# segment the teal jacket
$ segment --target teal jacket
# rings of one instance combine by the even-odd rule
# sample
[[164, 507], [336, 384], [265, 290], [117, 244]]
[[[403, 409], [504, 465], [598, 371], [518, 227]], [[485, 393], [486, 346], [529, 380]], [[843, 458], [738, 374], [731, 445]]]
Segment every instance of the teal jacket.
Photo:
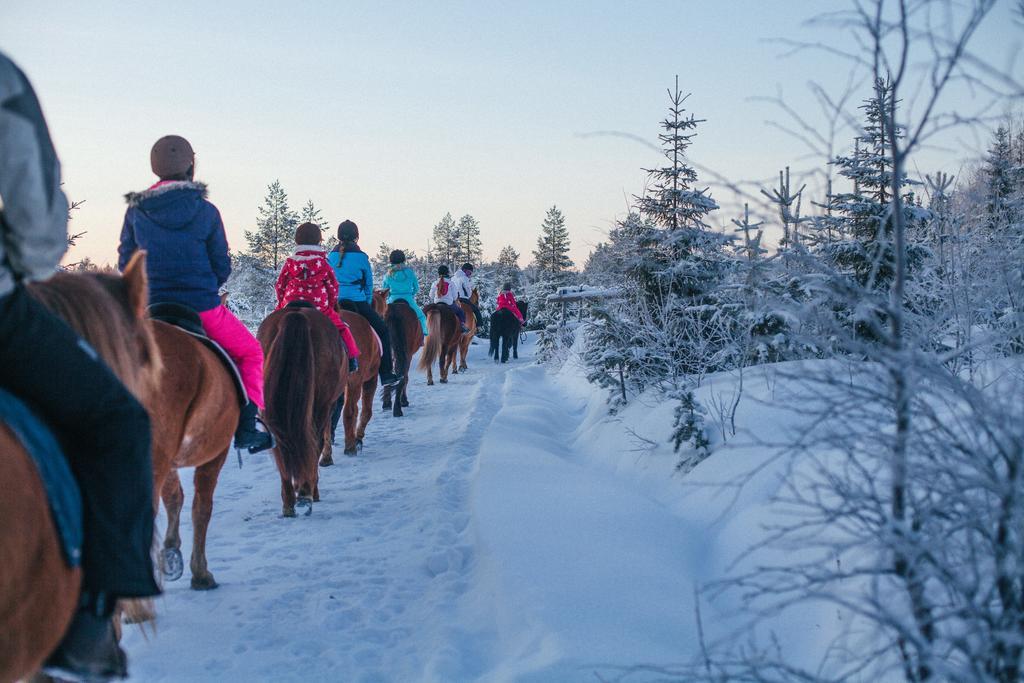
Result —
[[396, 297], [414, 297], [420, 292], [420, 286], [414, 271], [407, 266], [402, 266], [390, 269], [388, 273], [384, 278], [382, 288], [390, 291], [390, 295], [389, 302]]

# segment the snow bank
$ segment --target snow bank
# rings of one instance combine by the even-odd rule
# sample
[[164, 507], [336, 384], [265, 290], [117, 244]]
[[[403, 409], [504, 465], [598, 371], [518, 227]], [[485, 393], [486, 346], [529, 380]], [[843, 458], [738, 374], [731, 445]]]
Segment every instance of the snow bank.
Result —
[[[489, 603], [500, 606], [500, 643], [515, 640], [518, 649], [499, 654], [489, 680], [595, 680], [594, 675], [630, 671], [629, 680], [644, 680], [642, 672], [630, 670], [639, 664], [665, 667], [693, 661], [700, 653], [694, 598], [696, 589], [726, 577], [730, 571], [783, 559], [778, 551], [762, 550], [736, 564], [749, 547], [766, 539], [768, 526], [783, 513], [773, 502], [795, 463], [773, 447], [804, 422], [799, 412], [777, 405], [795, 405], [782, 393], [801, 373], [813, 371], [813, 361], [748, 369], [737, 414], [738, 434], [717, 433], [713, 455], [686, 476], [676, 473], [677, 458], [669, 442], [674, 406], [650, 391], [609, 417], [605, 393], [584, 381], [577, 356], [573, 355], [552, 375], [539, 365], [511, 372], [505, 383], [506, 398], [484, 442], [472, 499], [480, 552], [486, 560]], [[809, 606], [789, 610], [766, 623], [783, 638], [786, 657], [793, 664], [809, 665], [818, 661], [843, 624], [833, 609]], [[701, 605], [707, 641], [731, 637], [751, 616], [739, 596], [726, 594]], [[731, 399], [739, 388], [739, 376], [726, 373], [710, 376], [695, 394], [707, 406], [717, 399]]]

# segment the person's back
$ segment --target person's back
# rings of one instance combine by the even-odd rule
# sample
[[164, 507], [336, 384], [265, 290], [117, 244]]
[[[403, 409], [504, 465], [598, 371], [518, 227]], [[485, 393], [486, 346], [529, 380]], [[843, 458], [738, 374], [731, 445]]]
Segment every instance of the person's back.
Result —
[[364, 302], [372, 304], [373, 276], [368, 256], [360, 250], [350, 247], [343, 252], [336, 248], [328, 254], [328, 262], [334, 268], [339, 287], [338, 297], [339, 301]]
[[201, 183], [182, 180], [178, 181], [161, 181], [144, 191], [126, 195], [129, 207], [126, 213], [125, 226], [132, 226], [127, 239], [123, 239], [119, 249], [119, 266], [122, 270], [136, 249], [146, 249], [151, 303], [173, 302], [187, 305], [201, 312], [220, 306], [219, 288], [228, 279], [231, 265], [221, 217], [215, 206], [207, 200], [207, 186]]
[[515, 317], [520, 324], [524, 324], [524, 318], [517, 304], [516, 298], [511, 290], [511, 285], [507, 283], [503, 286], [503, 291], [498, 295], [496, 305], [496, 310], [507, 310]]

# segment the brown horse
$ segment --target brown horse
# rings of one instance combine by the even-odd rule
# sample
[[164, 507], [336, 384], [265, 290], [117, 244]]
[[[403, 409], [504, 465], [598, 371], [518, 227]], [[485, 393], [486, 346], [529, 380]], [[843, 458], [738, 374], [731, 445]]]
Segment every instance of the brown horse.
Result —
[[[20, 442], [7, 427], [0, 423], [0, 582], [0, 681], [15, 681], [36, 671], [60, 641], [78, 603], [81, 573], [65, 564], [41, 479]], [[145, 313], [147, 296], [144, 256], [139, 254], [127, 267], [123, 276], [60, 273], [47, 282], [30, 285], [32, 294], [86, 338], [127, 387], [142, 401], [153, 390], [161, 367]]]
[[146, 404], [151, 416], [153, 432], [153, 460], [155, 493], [163, 499], [168, 519], [160, 564], [166, 579], [175, 580], [182, 575], [183, 562], [180, 550], [180, 516], [184, 501], [184, 492], [176, 470], [183, 467], [194, 467], [194, 494], [192, 508], [193, 545], [190, 563], [192, 589], [209, 590], [218, 586], [207, 566], [206, 537], [212, 513], [214, 492], [221, 470], [227, 458], [239, 414], [239, 401], [233, 379], [214, 352], [192, 336], [169, 324], [153, 320], [152, 329], [165, 370], [160, 382], [160, 388]]
[[[344, 400], [343, 410], [340, 416], [337, 408], [332, 416], [331, 435], [329, 443], [333, 442], [335, 430], [339, 419], [343, 418], [345, 439], [344, 455], [355, 456], [362, 447], [366, 426], [372, 416], [374, 395], [376, 391], [381, 358], [381, 352], [376, 335], [366, 319], [357, 313], [338, 308], [339, 315], [349, 326], [360, 351], [359, 366], [356, 372], [348, 373], [343, 396]], [[332, 448], [327, 447], [321, 457], [320, 466], [329, 466], [333, 464]]]
[[276, 442], [274, 453], [281, 479], [282, 511], [284, 517], [294, 517], [296, 505], [306, 508], [306, 515], [311, 514], [313, 501], [319, 501], [317, 460], [331, 439], [331, 418], [334, 407], [347, 381], [347, 363], [337, 330], [327, 317], [312, 307], [287, 307], [274, 312], [262, 322], [257, 335], [265, 354], [264, 379], [267, 400], [263, 418]]
[[392, 401], [392, 387], [384, 387], [382, 409], [392, 408], [394, 418], [403, 416], [402, 408], [409, 406], [407, 391], [409, 379], [409, 372], [414, 354], [422, 347], [424, 342], [422, 328], [416, 315], [407, 302], [400, 300], [389, 306], [387, 302], [390, 290], [375, 290], [373, 296], [373, 305], [376, 312], [384, 318], [391, 340], [394, 355], [395, 371], [403, 379], [394, 389], [394, 401]]
[[449, 305], [443, 304], [431, 304], [423, 308], [428, 324], [428, 334], [418, 366], [420, 370], [427, 373], [428, 385], [433, 385], [432, 365], [437, 360], [439, 364], [440, 383], [447, 383], [449, 367], [454, 374], [458, 374], [456, 358], [462, 334], [459, 321]]
[[[457, 302], [465, 313], [466, 321], [466, 325], [470, 330], [463, 334], [459, 343], [460, 357], [459, 370], [468, 370], [467, 360], [466, 362], [469, 347], [476, 334], [477, 328], [477, 322], [472, 307], [461, 301]], [[479, 293], [477, 288], [473, 288], [470, 299], [474, 306], [479, 304]]]

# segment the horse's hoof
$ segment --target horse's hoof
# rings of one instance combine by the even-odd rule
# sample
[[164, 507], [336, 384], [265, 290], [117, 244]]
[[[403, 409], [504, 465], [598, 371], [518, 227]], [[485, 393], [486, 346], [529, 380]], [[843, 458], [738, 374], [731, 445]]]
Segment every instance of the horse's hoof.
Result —
[[312, 512], [313, 502], [312, 498], [306, 497], [298, 497], [296, 504], [296, 509], [304, 509], [304, 516], [310, 516]]
[[448, 380], [446, 379], [442, 379], [438, 381], [442, 384], [447, 384], [448, 382]]
[[333, 457], [329, 456], [322, 456], [319, 461], [319, 465], [322, 467], [328, 467], [334, 465]]
[[191, 589], [201, 591], [212, 590], [218, 587], [218, 585], [211, 574], [207, 574], [204, 576], [193, 576], [191, 580]]
[[283, 507], [282, 512], [282, 516], [286, 518], [295, 518], [296, 514], [294, 507]]
[[388, 402], [383, 402], [382, 405], [382, 410], [392, 409], [392, 404], [389, 400]]
[[405, 399], [404, 398], [401, 402], [401, 407], [409, 407], [409, 401]]
[[355, 457], [358, 453], [357, 449], [354, 447], [350, 448], [346, 448], [344, 452], [345, 456]]
[[427, 384], [427, 386], [433, 386], [434, 384], [434, 382], [432, 381], [428, 381]]
[[161, 568], [165, 581], [175, 581], [181, 578], [184, 568], [182, 555], [179, 549], [175, 548], [164, 548], [161, 554]]

